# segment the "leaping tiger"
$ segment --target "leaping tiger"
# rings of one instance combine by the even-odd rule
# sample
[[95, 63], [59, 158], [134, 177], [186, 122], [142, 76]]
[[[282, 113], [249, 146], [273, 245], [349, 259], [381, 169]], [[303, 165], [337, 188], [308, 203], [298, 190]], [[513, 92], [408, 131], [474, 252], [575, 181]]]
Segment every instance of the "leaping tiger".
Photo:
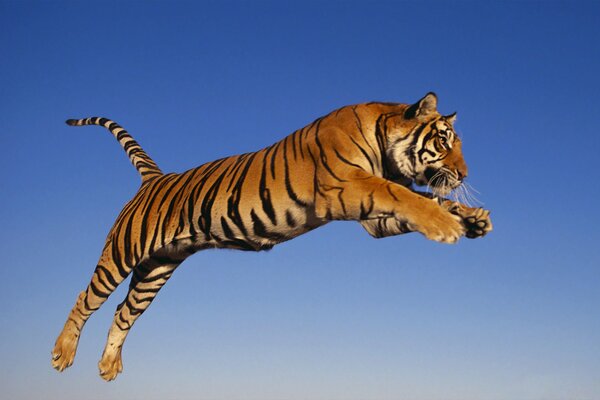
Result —
[[[143, 179], [139, 191], [124, 207], [107, 237], [103, 250], [88, 287], [78, 296], [52, 352], [52, 366], [60, 372], [72, 365], [82, 328], [92, 313], [98, 309], [121, 282], [133, 272], [127, 296], [117, 309], [99, 365], [100, 376], [107, 381], [113, 380], [122, 370], [121, 350], [128, 332], [136, 320], [146, 309], [179, 264], [192, 254], [206, 248], [226, 248], [257, 251], [266, 249], [335, 220], [352, 220], [360, 222], [370, 235], [378, 238], [416, 231], [435, 241], [453, 243], [465, 234], [468, 238], [482, 237], [492, 229], [488, 211], [441, 198], [462, 184], [468, 173], [461, 149], [461, 141], [453, 129], [456, 114], [442, 116], [437, 112], [437, 95], [429, 93], [414, 104], [369, 103], [343, 107], [315, 121], [278, 142], [259, 151], [220, 159], [182, 173], [164, 173], [123, 128], [111, 120], [97, 117], [66, 121], [71, 126], [102, 125], [115, 136]], [[433, 194], [416, 192], [411, 189], [412, 183], [431, 186]]]

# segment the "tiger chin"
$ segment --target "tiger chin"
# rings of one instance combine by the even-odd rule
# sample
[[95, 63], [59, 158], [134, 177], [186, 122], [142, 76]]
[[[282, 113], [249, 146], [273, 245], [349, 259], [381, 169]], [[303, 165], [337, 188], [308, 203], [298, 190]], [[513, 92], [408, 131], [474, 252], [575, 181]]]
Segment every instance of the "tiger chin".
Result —
[[[430, 240], [454, 244], [463, 236], [470, 238], [482, 237], [492, 230], [489, 211], [442, 198], [462, 184], [467, 175], [467, 167], [462, 155], [461, 142], [453, 128], [456, 115], [443, 116], [437, 112], [437, 95], [429, 93], [414, 104], [380, 103], [374, 102], [343, 107], [317, 120], [270, 146], [256, 152], [219, 159], [181, 173], [164, 173], [127, 131], [113, 121], [96, 117], [66, 121], [70, 126], [99, 125], [108, 129], [119, 142], [140, 174], [142, 182], [139, 191], [124, 207], [110, 231], [89, 285], [78, 296], [52, 352], [52, 366], [60, 372], [72, 365], [83, 325], [127, 276], [132, 275], [127, 296], [116, 310], [99, 366], [101, 378], [112, 381], [122, 370], [121, 350], [127, 335], [136, 320], [147, 308], [174, 271], [188, 256], [202, 249], [217, 247], [253, 251], [264, 250], [335, 220], [351, 220], [359, 222], [371, 236], [379, 238], [417, 231]], [[413, 185], [430, 186], [431, 193], [412, 190]]]

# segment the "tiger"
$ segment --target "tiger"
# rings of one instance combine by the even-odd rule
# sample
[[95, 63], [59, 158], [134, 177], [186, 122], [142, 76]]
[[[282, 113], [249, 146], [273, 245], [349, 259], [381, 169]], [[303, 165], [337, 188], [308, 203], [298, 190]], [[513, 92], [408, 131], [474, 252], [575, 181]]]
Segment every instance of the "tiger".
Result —
[[[187, 257], [203, 249], [216, 248], [262, 251], [336, 220], [358, 221], [372, 237], [381, 238], [417, 231], [434, 242], [455, 243], [463, 236], [470, 238], [482, 237], [493, 229], [488, 210], [472, 207], [444, 197], [463, 184], [468, 172], [462, 153], [461, 140], [453, 128], [457, 113], [444, 116], [437, 111], [437, 95], [431, 91], [414, 104], [374, 102], [345, 106], [319, 118], [276, 143], [261, 150], [219, 159], [181, 173], [164, 173], [125, 129], [112, 120], [96, 117], [65, 121], [70, 126], [98, 125], [105, 127], [117, 140], [142, 178], [139, 190], [120, 212], [108, 234], [100, 257], [87, 288], [79, 294], [51, 353], [51, 365], [60, 372], [72, 365], [82, 329], [93, 312], [98, 310], [120, 283], [132, 274], [126, 298], [117, 306], [98, 367], [100, 376], [107, 381], [114, 380], [123, 369], [121, 353], [123, 345], [129, 331], [176, 269]], [[430, 186], [431, 191], [416, 191], [415, 186]]]

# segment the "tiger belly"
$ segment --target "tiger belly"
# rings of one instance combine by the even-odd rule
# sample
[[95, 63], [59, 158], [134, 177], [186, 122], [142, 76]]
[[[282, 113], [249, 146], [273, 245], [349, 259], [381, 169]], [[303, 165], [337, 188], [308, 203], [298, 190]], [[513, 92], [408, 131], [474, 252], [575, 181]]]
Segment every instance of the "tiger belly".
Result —
[[[219, 248], [225, 248], [252, 251], [268, 250], [277, 244], [289, 240], [325, 224], [327, 221], [316, 218], [313, 209], [297, 207], [291, 204], [285, 204], [285, 207], [277, 207], [271, 218], [256, 207], [248, 206], [257, 203], [249, 202], [235, 212], [218, 207], [211, 217], [211, 220], [219, 223], [212, 223], [209, 233], [197, 241], [198, 245]], [[217, 211], [222, 210], [226, 212]]]

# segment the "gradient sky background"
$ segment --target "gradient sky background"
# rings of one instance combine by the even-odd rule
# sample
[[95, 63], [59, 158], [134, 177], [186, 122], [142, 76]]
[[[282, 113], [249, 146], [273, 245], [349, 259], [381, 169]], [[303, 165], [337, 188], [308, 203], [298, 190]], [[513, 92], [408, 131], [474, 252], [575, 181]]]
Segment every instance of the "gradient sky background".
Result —
[[[598, 170], [600, 83], [600, 3], [332, 2], [325, 3], [215, 2], [208, 3], [156, 2], [1, 2], [0, 7], [0, 128], [2, 287], [0, 294], [0, 397], [7, 399], [416, 399], [600, 399], [600, 231]], [[260, 149], [342, 105], [374, 100], [414, 102], [430, 90], [438, 93], [441, 113], [458, 112], [457, 130], [463, 137], [470, 183], [482, 193], [478, 196], [492, 212], [495, 231], [482, 240], [463, 240], [455, 246], [434, 243], [417, 234], [374, 240], [357, 223], [336, 222], [265, 252], [203, 251], [185, 261], [148, 311], [136, 324], [123, 348], [124, 373], [110, 385], [98, 378], [97, 365], [115, 307], [125, 294], [125, 285], [87, 322], [73, 368], [60, 375], [50, 368], [50, 352], [77, 295], [87, 285], [109, 229], [122, 206], [136, 192], [140, 179], [115, 140], [100, 127], [69, 128], [64, 119], [102, 114], [124, 125], [165, 171], [181, 171], [219, 157]]]

